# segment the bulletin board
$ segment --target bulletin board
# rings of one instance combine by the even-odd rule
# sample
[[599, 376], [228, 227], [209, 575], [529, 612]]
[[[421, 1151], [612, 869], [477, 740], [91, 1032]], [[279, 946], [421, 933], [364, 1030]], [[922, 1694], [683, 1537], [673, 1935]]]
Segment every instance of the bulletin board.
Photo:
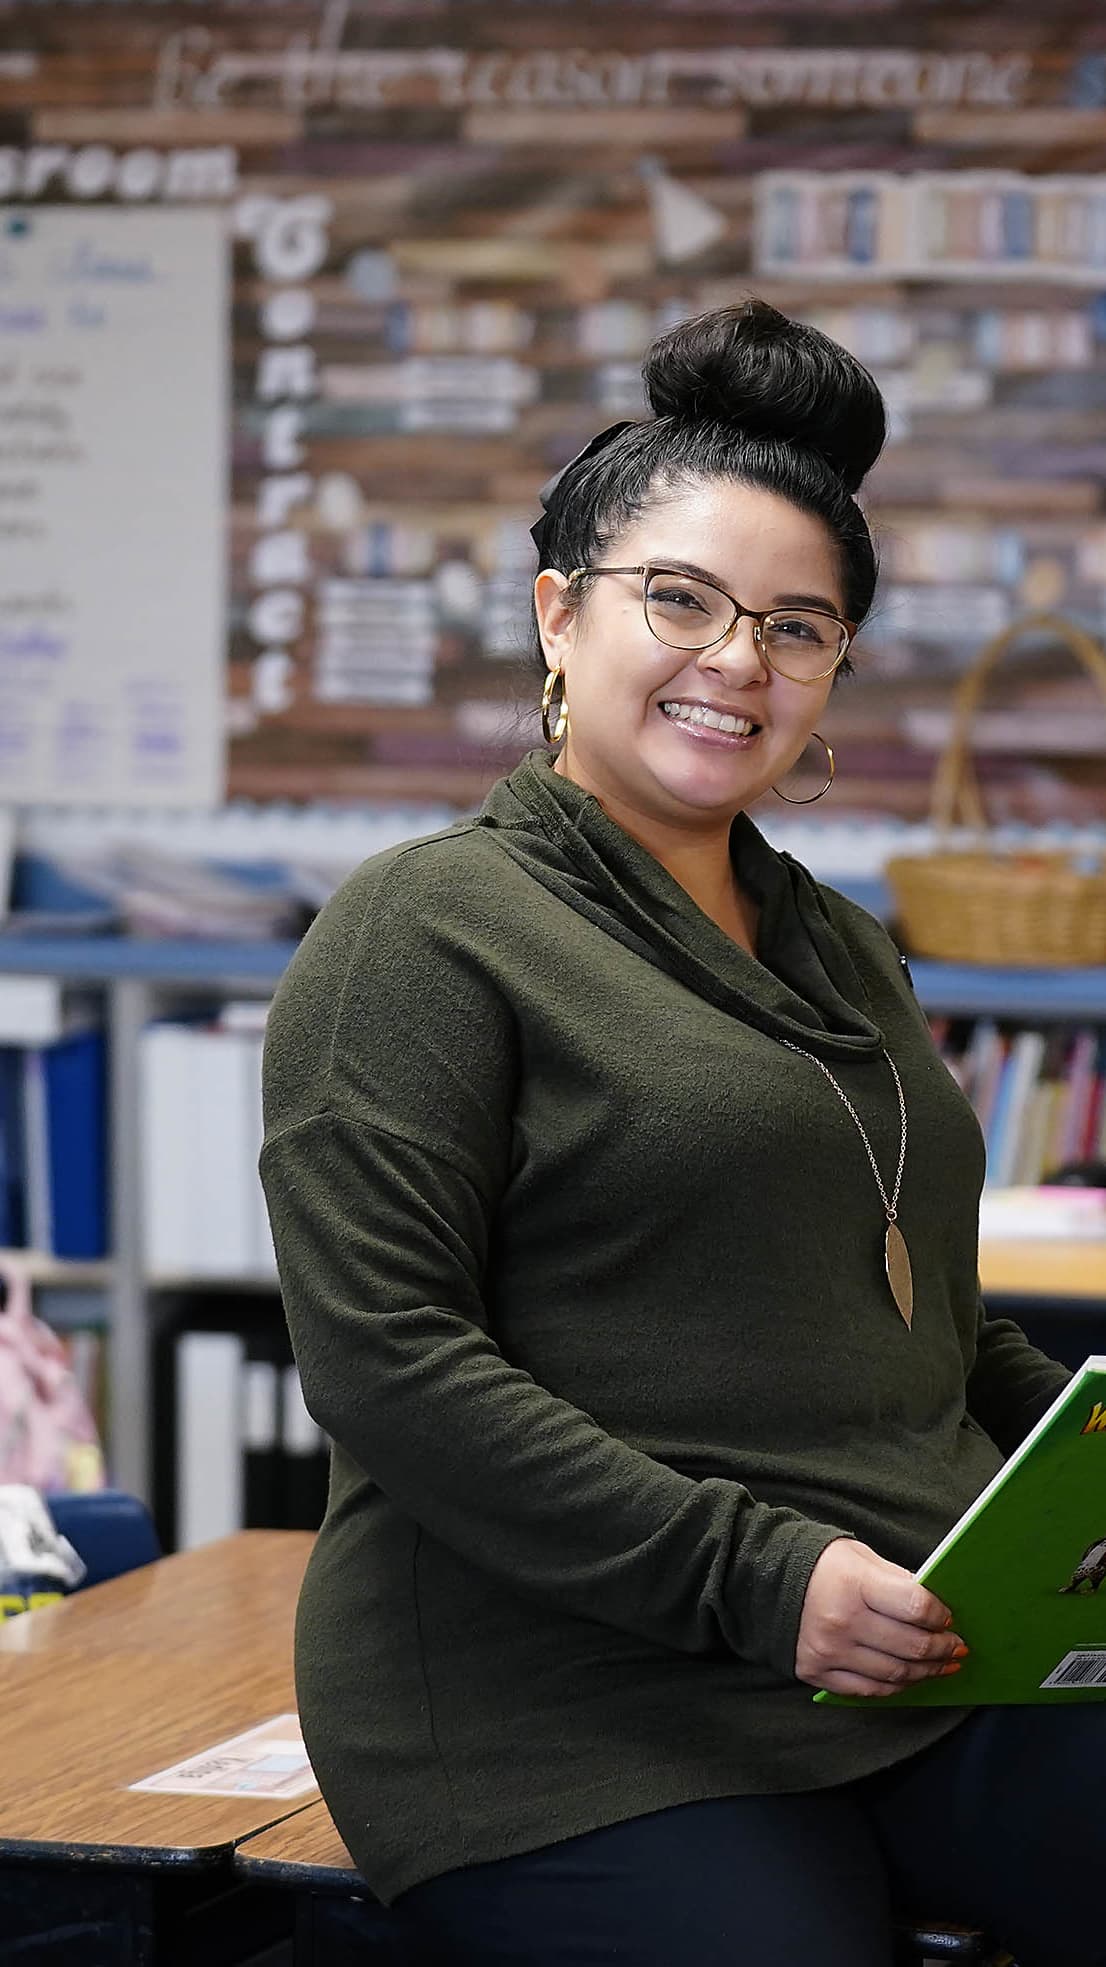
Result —
[[[141, 405], [124, 456], [117, 416], [95, 461], [60, 467], [51, 550], [9, 536], [11, 469], [0, 472], [0, 592], [19, 596], [77, 580], [59, 498], [84, 483], [95, 540], [71, 614], [22, 625], [3, 617], [0, 797], [84, 796], [198, 798], [216, 782], [224, 722], [230, 799], [472, 808], [539, 733], [540, 672], [528, 650], [537, 488], [606, 423], [645, 414], [639, 364], [656, 333], [686, 316], [755, 294], [845, 343], [874, 373], [890, 410], [890, 441], [863, 491], [882, 563], [876, 601], [821, 726], [837, 757], [832, 813], [924, 820], [957, 680], [989, 638], [1026, 614], [1061, 614], [1106, 641], [1106, 32], [1099, 0], [1051, 0], [1047, 11], [978, 0], [508, 0], [52, 0], [0, 0], [0, 223], [27, 211], [44, 239], [150, 238], [163, 280], [111, 287], [111, 307], [131, 338], [83, 391]], [[1106, 714], [1092, 681], [1047, 641], [1004, 662], [974, 727], [978, 774], [993, 821], [1088, 824], [1106, 819]], [[821, 786], [822, 749], [813, 743], [786, 789], [801, 798]], [[230, 424], [218, 448], [225, 339], [230, 342]], [[28, 334], [0, 330], [2, 361], [27, 354]], [[223, 550], [229, 567], [218, 632], [213, 620]]]

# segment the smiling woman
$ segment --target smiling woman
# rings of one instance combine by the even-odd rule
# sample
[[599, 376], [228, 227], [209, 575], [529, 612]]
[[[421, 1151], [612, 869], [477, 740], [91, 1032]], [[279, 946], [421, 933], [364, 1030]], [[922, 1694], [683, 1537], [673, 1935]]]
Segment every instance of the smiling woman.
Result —
[[818, 332], [751, 300], [679, 325], [656, 342], [643, 368], [654, 420], [612, 427], [566, 468], [547, 492], [533, 600], [547, 703], [560, 685], [558, 772], [584, 787], [665, 866], [706, 912], [748, 948], [756, 904], [737, 886], [727, 843], [732, 818], [789, 772], [808, 746], [838, 675], [850, 673], [850, 644], [871, 603], [877, 563], [868, 528], [853, 495], [882, 446], [886, 423], [878, 388], [859, 362]]
[[[969, 1102], [941, 1060], [883, 924], [766, 841], [744, 808], [792, 768], [820, 719], [871, 599], [876, 559], [853, 493], [883, 441], [883, 408], [871, 377], [826, 339], [752, 303], [673, 330], [646, 363], [654, 420], [602, 434], [546, 493], [535, 595], [553, 753], [535, 749], [489, 791], [479, 815], [365, 862], [321, 911], [284, 976], [266, 1024], [264, 1178], [290, 1331], [309, 1410], [334, 1443], [329, 1503], [298, 1607], [296, 1693], [312, 1765], [340, 1832], [374, 1891], [410, 1916], [450, 1967], [755, 1966], [891, 1967], [891, 1903], [929, 1897], [963, 1921], [991, 1924], [1027, 1967], [1100, 1967], [1101, 1814], [1090, 1787], [1106, 1746], [1069, 1708], [1032, 1747], [1048, 1823], [1030, 1822], [1018, 1730], [938, 1705], [871, 1713], [881, 1694], [960, 1670], [953, 1615], [914, 1574], [1069, 1376], [979, 1303], [977, 1262], [984, 1142]], [[855, 1708], [814, 1704], [820, 1687], [872, 1697]]]

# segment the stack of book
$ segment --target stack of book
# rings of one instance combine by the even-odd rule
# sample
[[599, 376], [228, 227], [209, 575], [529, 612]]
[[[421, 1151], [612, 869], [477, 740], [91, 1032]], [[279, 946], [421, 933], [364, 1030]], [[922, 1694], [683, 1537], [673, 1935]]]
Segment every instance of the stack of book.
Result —
[[178, 1548], [191, 1548], [244, 1528], [318, 1528], [326, 1506], [329, 1460], [329, 1442], [307, 1412], [298, 1374], [278, 1308], [264, 1306], [251, 1317], [242, 1307], [229, 1307], [225, 1320], [217, 1313], [175, 1332], [170, 1363], [171, 1386], [164, 1387], [155, 1479], [164, 1498], [171, 1498], [167, 1539]]
[[154, 1021], [142, 1034], [140, 1064], [144, 1260], [148, 1274], [155, 1280], [275, 1278], [275, 1257], [257, 1165], [262, 1138], [261, 1059], [267, 1005], [248, 1001], [225, 1003], [215, 1015], [189, 1022], [170, 1019]]

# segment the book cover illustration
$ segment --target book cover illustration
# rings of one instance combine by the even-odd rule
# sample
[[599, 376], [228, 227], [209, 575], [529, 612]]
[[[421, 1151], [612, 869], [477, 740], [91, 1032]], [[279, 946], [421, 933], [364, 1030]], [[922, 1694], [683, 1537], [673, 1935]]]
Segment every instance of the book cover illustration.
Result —
[[916, 1574], [951, 1609], [956, 1630], [971, 1650], [957, 1675], [917, 1683], [887, 1696], [849, 1696], [818, 1692], [815, 1701], [847, 1706], [967, 1706], [981, 1704], [1039, 1704], [1106, 1699], [1106, 1356], [1088, 1358], [1039, 1422]]

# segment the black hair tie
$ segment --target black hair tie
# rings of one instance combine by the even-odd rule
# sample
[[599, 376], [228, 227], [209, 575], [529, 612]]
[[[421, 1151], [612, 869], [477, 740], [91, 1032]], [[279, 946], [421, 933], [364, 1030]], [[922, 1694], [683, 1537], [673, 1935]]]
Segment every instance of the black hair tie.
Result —
[[543, 510], [541, 515], [530, 528], [531, 536], [540, 556], [545, 528], [559, 488], [566, 477], [577, 466], [602, 450], [626, 429], [632, 427], [634, 420], [622, 420], [609, 426], [592, 438], [586, 445], [543, 485], [538, 495]]

